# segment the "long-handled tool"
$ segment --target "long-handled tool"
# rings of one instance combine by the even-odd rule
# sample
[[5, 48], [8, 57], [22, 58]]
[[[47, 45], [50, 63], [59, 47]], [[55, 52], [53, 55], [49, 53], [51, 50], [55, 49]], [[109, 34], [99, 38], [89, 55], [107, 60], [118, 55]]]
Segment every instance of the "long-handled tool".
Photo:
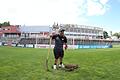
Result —
[[51, 36], [49, 40], [49, 45], [47, 57], [46, 62], [46, 70], [49, 71], [48, 64], [49, 57], [51, 49]]

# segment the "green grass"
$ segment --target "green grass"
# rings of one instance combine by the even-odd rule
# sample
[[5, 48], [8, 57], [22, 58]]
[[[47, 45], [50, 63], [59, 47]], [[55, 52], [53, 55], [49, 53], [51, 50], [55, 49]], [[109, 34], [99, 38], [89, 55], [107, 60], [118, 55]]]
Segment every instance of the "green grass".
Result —
[[46, 49], [42, 49], [24, 48], [4, 47], [0, 47], [0, 80], [120, 80], [120, 48], [104, 49], [88, 49], [70, 50], [66, 50], [65, 52], [64, 63], [67, 64], [74, 63], [72, 64], [77, 64], [81, 67], [80, 68], [76, 70], [71, 72], [67, 72], [63, 70], [53, 70], [51, 67], [53, 63], [53, 54], [50, 55], [49, 60], [49, 67], [50, 71], [46, 71], [45, 66], [45, 62], [48, 50]]
[[120, 45], [113, 45], [114, 48], [120, 48]]

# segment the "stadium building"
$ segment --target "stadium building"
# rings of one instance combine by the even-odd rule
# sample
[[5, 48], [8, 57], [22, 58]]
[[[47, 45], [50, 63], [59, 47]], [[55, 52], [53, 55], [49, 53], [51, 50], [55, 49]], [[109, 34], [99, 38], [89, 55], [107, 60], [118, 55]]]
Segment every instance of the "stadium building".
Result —
[[71, 45], [71, 48], [106, 48], [111, 47], [111, 40], [107, 40], [103, 39], [103, 28], [96, 27], [83, 25], [71, 24], [63, 24], [57, 25], [59, 24], [55, 24], [54, 23], [53, 28], [52, 30], [56, 32], [59, 32], [57, 31], [61, 28], [66, 30], [65, 33], [66, 37], [67, 35], [68, 40], [68, 44]]
[[0, 42], [1, 42], [6, 45], [8, 45], [9, 43], [9, 45], [13, 43], [17, 43], [20, 38], [21, 34], [20, 30], [19, 25], [12, 25], [10, 26], [1, 26], [0, 29]]
[[20, 25], [14, 25], [16, 26], [12, 25], [10, 26], [2, 26], [0, 29], [0, 37], [13, 38], [20, 37], [21, 31], [20, 33], [19, 26]]
[[20, 27], [21, 34], [21, 38], [19, 42], [19, 45], [17, 46], [28, 47], [38, 47], [36, 48], [40, 47], [41, 44], [41, 48], [42, 47], [45, 47], [43, 46], [42, 45], [45, 44], [43, 45], [48, 45], [49, 41], [49, 38], [50, 26], [27, 26], [25, 25]]
[[[68, 44], [69, 48], [108, 48], [111, 44], [112, 41], [110, 40], [106, 40], [102, 39], [103, 37], [103, 28], [88, 26], [83, 25], [69, 24], [53, 24], [53, 26], [25, 26], [25, 25], [20, 27], [21, 33], [21, 38], [19, 42], [19, 44], [23, 46], [24, 47], [32, 47], [41, 48], [45, 48], [49, 47], [49, 34], [58, 34], [59, 29], [61, 29], [61, 28], [66, 30], [65, 33], [65, 34], [68, 39]], [[54, 45], [54, 41], [52, 41], [52, 48]]]
[[[120, 44], [120, 40], [115, 40], [111, 39], [109, 40], [103, 39], [103, 28], [96, 27], [83, 25], [71, 24], [55, 24], [55, 22], [52, 26], [46, 25], [48, 26], [25, 26], [27, 25], [19, 26], [14, 26], [0, 27], [0, 42], [4, 43], [5, 45], [9, 45], [22, 47], [26, 47], [41, 48], [48, 48], [49, 46], [49, 35], [52, 34], [58, 34], [59, 29], [66, 29], [65, 34], [68, 40], [67, 40], [68, 42], [67, 43], [69, 48], [76, 48], [74, 49], [83, 48], [109, 48], [113, 46], [110, 44]], [[52, 40], [52, 47], [54, 47], [54, 40]]]
[[56, 30], [62, 28], [66, 30], [65, 33], [65, 34], [68, 38], [72, 38], [75, 37], [73, 38], [87, 39], [96, 39], [104, 37], [103, 36], [103, 28], [88, 26], [84, 25], [70, 24], [65, 24], [55, 25], [54, 23], [53, 28], [53, 30]]

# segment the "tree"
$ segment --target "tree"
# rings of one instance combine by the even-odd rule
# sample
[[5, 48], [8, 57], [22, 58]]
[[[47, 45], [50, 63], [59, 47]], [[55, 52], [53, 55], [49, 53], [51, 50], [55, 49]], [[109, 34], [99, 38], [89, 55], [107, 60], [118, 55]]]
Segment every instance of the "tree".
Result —
[[120, 31], [118, 34], [117, 32], [112, 35], [115, 36], [118, 38], [120, 38]]
[[10, 22], [9, 21], [7, 22], [0, 23], [0, 26], [10, 26]]
[[103, 35], [104, 39], [108, 38], [109, 37], [107, 31], [103, 31]]
[[0, 29], [2, 25], [0, 22]]
[[10, 26], [10, 22], [5, 22], [1, 25], [4, 26]]

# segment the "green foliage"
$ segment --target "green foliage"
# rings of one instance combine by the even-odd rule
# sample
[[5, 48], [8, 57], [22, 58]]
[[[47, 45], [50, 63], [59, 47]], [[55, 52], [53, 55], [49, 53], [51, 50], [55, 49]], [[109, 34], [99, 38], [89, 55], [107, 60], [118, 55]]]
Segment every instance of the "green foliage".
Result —
[[104, 31], [103, 34], [104, 39], [108, 38], [109, 37], [107, 31]]
[[0, 23], [0, 26], [10, 26], [10, 22], [9, 21], [7, 22]]
[[0, 28], [2, 26], [1, 22], [0, 24]]
[[120, 31], [118, 34], [117, 32], [112, 35], [115, 36], [118, 38], [120, 38]]
[[81, 67], [79, 69], [71, 72], [67, 72], [63, 70], [53, 70], [51, 67], [53, 63], [53, 55], [52, 51], [50, 54], [49, 61], [49, 67], [50, 71], [46, 71], [45, 66], [45, 62], [47, 54], [47, 49], [42, 49], [24, 48], [5, 47], [0, 47], [0, 80], [120, 80], [120, 48], [102, 49], [84, 49], [70, 50], [66, 50], [65, 52], [64, 63], [67, 64], [74, 63], [72, 64], [77, 64]]

